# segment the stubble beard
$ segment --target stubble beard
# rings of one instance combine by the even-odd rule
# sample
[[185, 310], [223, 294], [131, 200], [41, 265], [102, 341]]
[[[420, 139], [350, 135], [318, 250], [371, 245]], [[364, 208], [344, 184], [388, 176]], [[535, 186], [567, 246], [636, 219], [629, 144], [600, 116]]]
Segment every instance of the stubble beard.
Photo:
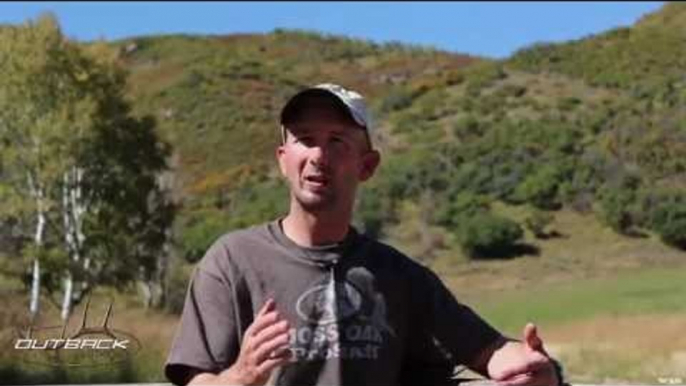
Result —
[[335, 191], [331, 189], [324, 192], [313, 192], [308, 190], [304, 186], [300, 186], [298, 190], [294, 190], [291, 195], [301, 208], [308, 212], [316, 213], [319, 212], [326, 212], [334, 210], [338, 201], [338, 197]]

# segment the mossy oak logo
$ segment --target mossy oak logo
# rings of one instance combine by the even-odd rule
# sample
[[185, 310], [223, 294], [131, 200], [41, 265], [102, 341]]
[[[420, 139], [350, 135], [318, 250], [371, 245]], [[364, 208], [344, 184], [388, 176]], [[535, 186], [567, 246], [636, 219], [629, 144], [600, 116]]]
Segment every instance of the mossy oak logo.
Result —
[[386, 305], [383, 296], [364, 283], [369, 281], [369, 274], [360, 275], [360, 284], [344, 280], [334, 280], [331, 276], [323, 283], [309, 288], [300, 295], [295, 305], [297, 313], [304, 323], [289, 332], [293, 361], [308, 361], [334, 358], [355, 359], [377, 359], [385, 341], [396, 334], [387, 322]]
[[85, 305], [80, 325], [74, 333], [68, 333], [67, 328], [69, 319], [60, 326], [37, 327], [32, 324], [19, 333], [13, 343], [14, 352], [19, 360], [33, 364], [72, 367], [83, 366], [114, 365], [131, 359], [131, 356], [140, 350], [141, 345], [135, 336], [124, 331], [110, 327], [109, 322], [112, 312], [112, 301], [109, 305], [100, 325], [96, 326], [88, 326], [87, 322], [90, 305], [90, 297]]
[[332, 280], [325, 284], [318, 285], [308, 290], [299, 297], [296, 304], [296, 309], [299, 316], [307, 322], [319, 325], [323, 325], [343, 320], [360, 313], [363, 303], [363, 298], [361, 293], [351, 284], [347, 282], [337, 282]]

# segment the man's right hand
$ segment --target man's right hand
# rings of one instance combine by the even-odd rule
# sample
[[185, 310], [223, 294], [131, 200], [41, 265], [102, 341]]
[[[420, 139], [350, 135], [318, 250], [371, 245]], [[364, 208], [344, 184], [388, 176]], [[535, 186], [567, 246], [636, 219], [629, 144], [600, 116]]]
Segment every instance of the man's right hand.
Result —
[[289, 337], [288, 332], [290, 327], [288, 321], [281, 317], [275, 307], [275, 302], [270, 298], [258, 313], [253, 322], [247, 329], [243, 338], [238, 358], [232, 366], [218, 374], [202, 373], [195, 376], [188, 385], [251, 385], [262, 386], [267, 382], [273, 370], [289, 361], [291, 354], [289, 348]]

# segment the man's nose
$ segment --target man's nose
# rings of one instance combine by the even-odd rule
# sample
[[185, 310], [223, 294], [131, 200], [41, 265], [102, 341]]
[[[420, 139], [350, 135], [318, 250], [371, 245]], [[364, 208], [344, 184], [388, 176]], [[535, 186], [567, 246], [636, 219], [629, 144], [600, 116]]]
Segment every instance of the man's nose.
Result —
[[329, 155], [330, 153], [326, 145], [320, 144], [310, 147], [310, 155], [309, 159], [312, 164], [319, 167], [327, 166], [329, 162]]

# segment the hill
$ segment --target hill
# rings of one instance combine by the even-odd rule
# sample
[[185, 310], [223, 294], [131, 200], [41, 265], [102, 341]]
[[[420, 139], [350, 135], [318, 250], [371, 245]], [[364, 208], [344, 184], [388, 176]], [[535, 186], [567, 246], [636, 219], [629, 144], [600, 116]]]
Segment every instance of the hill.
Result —
[[[222, 232], [271, 218], [285, 210], [285, 189], [278, 176], [273, 158], [278, 111], [286, 98], [302, 86], [332, 80], [363, 92], [370, 99], [378, 129], [374, 135], [385, 157], [377, 179], [364, 188], [357, 223], [367, 231], [402, 244], [401, 232], [420, 239], [417, 257], [430, 260], [443, 248], [454, 252], [456, 244], [441, 239], [459, 238], [459, 224], [464, 222], [464, 208], [473, 208], [478, 199], [488, 211], [493, 201], [533, 208], [530, 212], [566, 209], [595, 215], [622, 235], [657, 234], [670, 245], [683, 246], [683, 237], [673, 236], [684, 223], [683, 202], [684, 172], [686, 165], [684, 87], [686, 41], [682, 39], [684, 5], [673, 3], [639, 21], [636, 25], [561, 44], [535, 44], [500, 62], [426, 48], [376, 43], [303, 31], [278, 30], [262, 35], [140, 37], [114, 43], [131, 73], [130, 94], [140, 113], [154, 114], [164, 135], [175, 147], [175, 191], [184, 206], [177, 229], [185, 257], [196, 260], [211, 241]], [[412, 228], [396, 232], [402, 207], [414, 204], [426, 209]], [[660, 212], [679, 213], [666, 225]]]
[[[425, 92], [428, 82], [447, 78], [465, 66], [480, 59], [419, 47], [414, 47], [393, 43], [381, 45], [363, 41], [323, 35], [314, 32], [278, 30], [264, 35], [142, 37], [115, 43], [130, 73], [130, 94], [139, 113], [154, 115], [162, 132], [176, 149], [174, 159], [177, 193], [184, 205], [179, 227], [186, 254], [196, 259], [213, 238], [226, 230], [271, 218], [284, 208], [285, 190], [276, 175], [273, 149], [277, 144], [278, 113], [285, 100], [298, 89], [314, 83], [334, 80], [364, 93], [378, 109], [389, 103], [389, 95], [400, 86], [417, 94]], [[378, 143], [384, 142], [384, 132], [379, 132]]]

